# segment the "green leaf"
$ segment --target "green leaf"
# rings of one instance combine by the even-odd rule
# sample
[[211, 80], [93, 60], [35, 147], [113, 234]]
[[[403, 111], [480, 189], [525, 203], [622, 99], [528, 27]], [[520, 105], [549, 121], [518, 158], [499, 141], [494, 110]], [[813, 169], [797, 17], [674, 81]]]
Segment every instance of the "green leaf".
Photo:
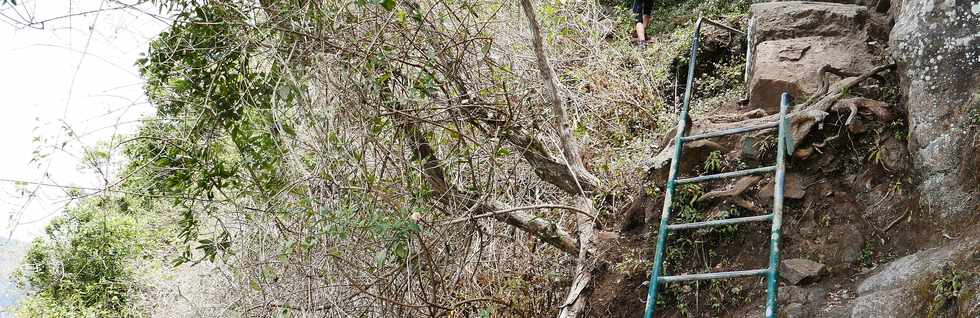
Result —
[[396, 3], [394, 0], [383, 0], [381, 4], [386, 10], [390, 11], [395, 8]]
[[380, 5], [389, 11], [393, 10], [396, 4], [394, 0], [370, 0], [371, 2], [375, 4]]

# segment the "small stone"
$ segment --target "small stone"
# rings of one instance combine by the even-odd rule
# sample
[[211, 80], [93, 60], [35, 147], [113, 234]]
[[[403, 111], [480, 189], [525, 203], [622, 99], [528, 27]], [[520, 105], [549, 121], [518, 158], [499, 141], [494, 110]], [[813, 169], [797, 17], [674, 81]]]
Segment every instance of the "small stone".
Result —
[[781, 262], [779, 275], [792, 285], [804, 284], [816, 280], [823, 272], [825, 266], [820, 263], [805, 259], [790, 259]]
[[899, 171], [907, 169], [910, 166], [909, 161], [909, 155], [905, 144], [904, 144], [895, 138], [889, 138], [882, 143], [884, 153], [882, 159], [882, 164], [888, 169], [892, 171]]
[[848, 131], [852, 134], [856, 134], [855, 135], [864, 133], [867, 130], [866, 127], [860, 118], [855, 117], [850, 125], [847, 126]]
[[[805, 191], [802, 185], [802, 178], [797, 174], [790, 173], [785, 175], [784, 182], [784, 198], [795, 199], [802, 199], [805, 195]], [[759, 190], [758, 196], [763, 199], [768, 199], [773, 197], [774, 185], [774, 180], [772, 180]]]
[[814, 148], [811, 146], [805, 146], [807, 147], [802, 147], [795, 150], [794, 152], [794, 156], [799, 159], [804, 160], [810, 157], [814, 152]]

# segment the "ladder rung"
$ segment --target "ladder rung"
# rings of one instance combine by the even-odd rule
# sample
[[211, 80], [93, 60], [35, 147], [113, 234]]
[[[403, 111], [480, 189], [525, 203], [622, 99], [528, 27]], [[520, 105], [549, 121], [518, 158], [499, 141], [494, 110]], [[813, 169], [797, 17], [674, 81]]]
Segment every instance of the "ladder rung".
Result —
[[761, 269], [738, 271], [719, 272], [670, 276], [661, 276], [658, 282], [678, 282], [683, 281], [704, 280], [717, 279], [732, 278], [762, 275], [768, 274], [771, 271], [767, 268], [765, 269]]
[[699, 182], [716, 179], [736, 177], [745, 175], [769, 172], [775, 171], [777, 166], [767, 166], [764, 167], [723, 173], [689, 178], [675, 180], [676, 184], [681, 184]]
[[685, 142], [717, 137], [748, 132], [759, 130], [774, 128], [778, 128], [779, 122], [772, 122], [764, 124], [752, 126], [735, 128], [696, 135], [683, 137], [681, 140]]
[[767, 221], [771, 219], [773, 215], [771, 214], [764, 215], [745, 217], [733, 218], [716, 220], [699, 222], [667, 225], [669, 230], [690, 229], [713, 226], [719, 226], [733, 224], [752, 222]]

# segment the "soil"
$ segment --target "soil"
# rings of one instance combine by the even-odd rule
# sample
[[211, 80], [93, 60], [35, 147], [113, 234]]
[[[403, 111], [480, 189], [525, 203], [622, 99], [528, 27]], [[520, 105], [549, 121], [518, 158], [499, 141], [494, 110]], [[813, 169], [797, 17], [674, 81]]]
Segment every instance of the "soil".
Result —
[[[851, 134], [843, 124], [846, 114], [827, 119], [822, 130], [815, 130], [801, 145], [827, 143], [805, 159], [793, 157], [788, 160], [787, 172], [800, 178], [805, 195], [801, 200], [785, 199], [781, 259], [806, 258], [827, 265], [827, 275], [808, 286], [826, 290], [821, 306], [832, 308], [853, 295], [854, 284], [878, 265], [891, 260], [944, 241], [930, 212], [919, 208], [915, 177], [905, 170], [890, 170], [878, 159], [886, 147], [879, 147], [892, 134], [900, 136], [906, 124], [900, 119], [892, 123], [865, 122], [863, 130]], [[598, 271], [593, 294], [593, 317], [641, 317], [645, 304], [648, 277], [652, 263], [656, 229], [663, 197], [641, 189], [621, 214], [624, 218], [620, 237], [603, 245], [608, 263]], [[701, 272], [764, 268], [768, 262], [769, 222], [738, 225], [736, 233], [703, 235], [686, 233], [672, 234], [669, 249], [678, 238], [699, 241], [694, 250], [687, 249], [677, 262], [684, 272]], [[728, 280], [716, 285], [706, 282], [667, 288], [681, 288], [682, 302], [669, 298], [657, 307], [662, 317], [742, 317], [761, 312], [765, 295], [764, 278], [756, 277]], [[685, 152], [682, 176], [698, 175], [709, 151], [703, 148]], [[666, 177], [664, 171], [650, 171], [638, 189], [663, 188]], [[751, 201], [769, 211], [768, 199], [759, 198], [759, 189], [771, 181], [766, 177], [744, 194]], [[716, 141], [727, 149], [733, 149], [727, 156], [727, 172], [736, 169], [732, 159], [740, 158], [735, 137]], [[719, 200], [703, 207], [709, 217], [732, 207], [730, 200]], [[713, 113], [726, 114], [746, 111], [734, 103]], [[734, 179], [706, 186], [704, 191], [722, 189], [734, 183]], [[908, 152], [903, 148], [887, 155], [908, 160]], [[652, 222], [644, 226], [637, 215], [646, 215]], [[761, 157], [762, 162], [772, 162], [772, 155]], [[677, 274], [677, 269], [667, 268], [667, 275]], [[741, 208], [743, 217], [755, 213]], [[749, 161], [744, 163], [752, 167], [763, 163]]]

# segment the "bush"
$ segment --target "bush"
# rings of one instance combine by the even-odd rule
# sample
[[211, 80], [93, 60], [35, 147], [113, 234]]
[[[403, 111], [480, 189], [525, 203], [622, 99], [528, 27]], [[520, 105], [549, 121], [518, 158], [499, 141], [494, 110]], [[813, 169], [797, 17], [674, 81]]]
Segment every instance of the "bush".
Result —
[[25, 270], [17, 274], [22, 287], [28, 287], [29, 294], [19, 309], [18, 315], [28, 317], [125, 317], [138, 316], [133, 305], [132, 296], [141, 289], [135, 282], [136, 275], [130, 264], [141, 256], [149, 237], [144, 225], [139, 222], [135, 216], [124, 211], [125, 205], [118, 200], [102, 197], [87, 200], [77, 207], [69, 209], [66, 215], [55, 220], [47, 226], [45, 236], [34, 241], [25, 259]]

